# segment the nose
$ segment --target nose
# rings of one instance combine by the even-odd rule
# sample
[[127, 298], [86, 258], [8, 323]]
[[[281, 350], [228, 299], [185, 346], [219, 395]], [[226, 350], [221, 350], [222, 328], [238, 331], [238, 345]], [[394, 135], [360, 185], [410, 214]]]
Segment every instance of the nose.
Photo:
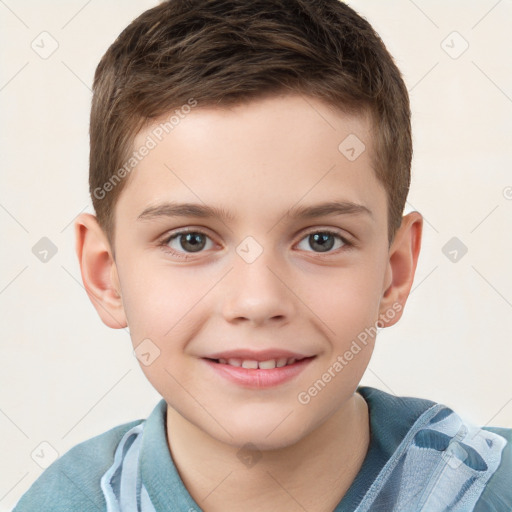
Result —
[[296, 311], [296, 306], [290, 280], [283, 266], [277, 264], [277, 259], [272, 257], [269, 251], [265, 251], [252, 263], [247, 262], [239, 256], [235, 257], [234, 267], [227, 278], [221, 292], [223, 296], [222, 303], [222, 314], [226, 321], [233, 323], [251, 323], [255, 325], [274, 324], [283, 324], [288, 323]]

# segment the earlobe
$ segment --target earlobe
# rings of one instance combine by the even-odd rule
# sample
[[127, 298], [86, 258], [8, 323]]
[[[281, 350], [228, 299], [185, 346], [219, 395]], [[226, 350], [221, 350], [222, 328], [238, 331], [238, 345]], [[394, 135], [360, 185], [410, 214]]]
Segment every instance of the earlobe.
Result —
[[393, 242], [389, 250], [389, 258], [379, 311], [379, 325], [384, 328], [393, 325], [400, 319], [413, 282], [421, 246], [421, 241], [423, 222], [423, 218], [419, 212], [412, 212], [402, 218], [402, 223], [396, 234]]
[[116, 265], [112, 255], [112, 251], [109, 243], [95, 216], [90, 214], [81, 214], [75, 221], [76, 250], [80, 266], [82, 278], [86, 291], [93, 305], [104, 323], [111, 328], [123, 328], [127, 326], [126, 316], [124, 311]]

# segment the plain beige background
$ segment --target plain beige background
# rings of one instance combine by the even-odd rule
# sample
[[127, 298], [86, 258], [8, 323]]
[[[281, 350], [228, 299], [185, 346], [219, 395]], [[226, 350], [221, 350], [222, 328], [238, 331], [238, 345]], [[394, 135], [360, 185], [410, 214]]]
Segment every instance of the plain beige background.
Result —
[[[132, 352], [127, 330], [113, 331], [102, 325], [82, 286], [74, 249], [73, 220], [82, 211], [92, 212], [87, 192], [88, 122], [93, 74], [100, 57], [129, 21], [156, 3], [148, 0], [70, 1], [0, 0], [1, 47], [0, 51], [1, 173], [0, 204], [1, 247], [0, 286], [1, 333], [0, 420], [0, 511], [8, 511], [57, 454], [62, 454], [77, 443], [127, 421], [147, 416], [160, 398], [145, 379]], [[387, 0], [356, 0], [349, 3], [374, 25], [401, 68], [411, 95], [415, 150], [412, 185], [407, 210], [418, 209], [425, 217], [423, 248], [413, 289], [400, 324], [382, 331], [363, 383], [397, 394], [422, 397], [445, 403], [474, 423], [512, 427], [512, 276], [510, 260], [512, 245], [512, 127], [511, 0]], [[48, 238], [58, 251], [44, 262], [36, 257], [43, 237]]]

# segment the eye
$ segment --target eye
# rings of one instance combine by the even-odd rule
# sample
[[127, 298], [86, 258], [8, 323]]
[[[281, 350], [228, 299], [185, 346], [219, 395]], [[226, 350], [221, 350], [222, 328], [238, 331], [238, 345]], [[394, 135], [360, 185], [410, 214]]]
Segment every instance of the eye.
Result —
[[[211, 249], [214, 244], [210, 237], [205, 233], [199, 230], [190, 230], [188, 231], [179, 231], [165, 237], [159, 244], [164, 250], [174, 256], [187, 256], [188, 254], [199, 253], [204, 250]], [[332, 253], [344, 247], [349, 250], [354, 245], [344, 237], [337, 233], [329, 230], [318, 230], [309, 233], [299, 241], [298, 247], [307, 252], [328, 253]], [[308, 244], [314, 251], [310, 251], [306, 248], [299, 246], [302, 244]]]
[[342, 236], [335, 232], [327, 230], [323, 230], [321, 231], [317, 231], [311, 232], [304, 237], [301, 241], [302, 244], [304, 240], [316, 252], [324, 253], [329, 252], [335, 252], [331, 250], [336, 244], [336, 238], [340, 242], [335, 249], [335, 250], [345, 246], [348, 247], [354, 245]]
[[[209, 236], [200, 231], [181, 231], [170, 236], [163, 240], [161, 245], [165, 248], [171, 249], [171, 252], [176, 253], [196, 253], [203, 250], [209, 241], [212, 246], [213, 244]], [[212, 247], [210, 245], [207, 249]]]

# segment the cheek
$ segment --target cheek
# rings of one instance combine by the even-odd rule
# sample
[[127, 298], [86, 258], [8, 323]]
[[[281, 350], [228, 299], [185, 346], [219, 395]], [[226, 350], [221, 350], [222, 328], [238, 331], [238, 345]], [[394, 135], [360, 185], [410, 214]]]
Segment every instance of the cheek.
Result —
[[182, 396], [184, 388], [193, 388], [194, 382], [193, 368], [188, 367], [188, 360], [183, 357], [183, 352], [194, 331], [194, 327], [197, 323], [197, 312], [198, 308], [194, 307], [200, 297], [199, 291], [194, 288], [193, 282], [180, 272], [171, 272], [167, 269], [158, 269], [144, 272], [140, 266], [131, 273], [127, 272], [127, 278], [123, 283], [123, 301], [128, 322], [132, 344], [143, 372], [150, 383], [166, 398]]
[[373, 264], [355, 266], [333, 270], [321, 277], [317, 275], [314, 279], [308, 278], [304, 279], [301, 285], [304, 294], [307, 298], [304, 302], [313, 310], [324, 325], [325, 331], [329, 338], [335, 338], [342, 342], [349, 341], [367, 327], [374, 324], [378, 318], [379, 305], [381, 296], [381, 286], [384, 265], [376, 265], [374, 260]]
[[139, 339], [148, 338], [158, 340], [173, 336], [176, 330], [180, 330], [182, 322], [186, 320], [187, 314], [191, 307], [197, 300], [198, 292], [188, 279], [180, 272], [174, 272], [153, 266], [148, 270], [141, 265], [125, 272], [125, 276], [121, 276], [123, 299], [123, 303], [127, 317], [134, 346]]

